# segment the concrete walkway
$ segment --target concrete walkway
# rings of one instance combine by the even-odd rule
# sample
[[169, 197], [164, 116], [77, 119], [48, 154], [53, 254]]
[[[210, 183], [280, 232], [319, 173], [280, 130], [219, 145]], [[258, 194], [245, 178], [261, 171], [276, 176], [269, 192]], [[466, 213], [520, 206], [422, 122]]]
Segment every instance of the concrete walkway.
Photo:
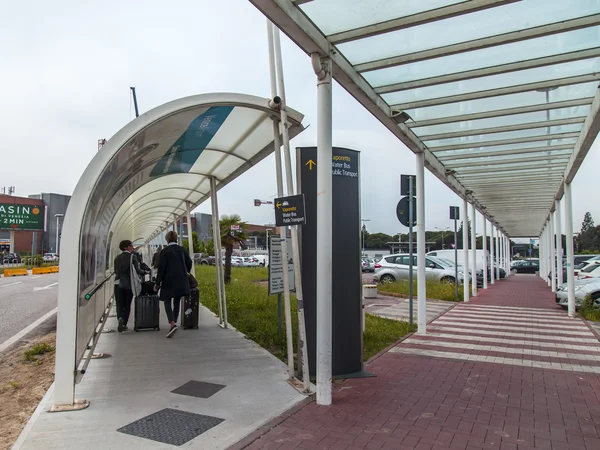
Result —
[[282, 422], [250, 445], [246, 449], [392, 449], [396, 450], [467, 449], [600, 449], [600, 343], [580, 319], [568, 319], [566, 313], [556, 306], [551, 292], [539, 278], [532, 275], [516, 275], [500, 281], [467, 304], [461, 304], [429, 324], [427, 337], [414, 335], [367, 365], [366, 369], [376, 374], [376, 378], [346, 380], [334, 389], [333, 406], [325, 407], [311, 403]]
[[[194, 449], [225, 449], [304, 399], [286, 380], [286, 365], [233, 329], [224, 330], [219, 327], [217, 318], [208, 309], [201, 309], [200, 330], [181, 330], [171, 339], [165, 339], [167, 327], [165, 315], [161, 310], [162, 330], [103, 334], [95, 351], [111, 354], [111, 358], [92, 360], [81, 383], [76, 386], [76, 398], [91, 400], [91, 406], [84, 411], [56, 413], [46, 412], [52, 404], [51, 392], [44, 399], [14, 448], [25, 450], [73, 449], [100, 450], [143, 449], [148, 450], [180, 447]], [[116, 319], [110, 318], [106, 328], [116, 329]]]

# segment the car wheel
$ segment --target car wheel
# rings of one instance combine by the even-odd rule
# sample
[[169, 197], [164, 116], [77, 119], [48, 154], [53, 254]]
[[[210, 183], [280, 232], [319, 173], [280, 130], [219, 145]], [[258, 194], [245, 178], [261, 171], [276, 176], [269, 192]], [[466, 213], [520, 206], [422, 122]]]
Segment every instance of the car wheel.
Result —
[[455, 279], [453, 277], [446, 276], [441, 279], [441, 283], [449, 284], [453, 284], [455, 283]]
[[387, 284], [392, 283], [395, 281], [396, 281], [394, 277], [392, 275], [386, 274], [380, 278], [380, 282], [383, 284]]
[[208, 265], [208, 262], [204, 261], [203, 261], [199, 264], [204, 265]]

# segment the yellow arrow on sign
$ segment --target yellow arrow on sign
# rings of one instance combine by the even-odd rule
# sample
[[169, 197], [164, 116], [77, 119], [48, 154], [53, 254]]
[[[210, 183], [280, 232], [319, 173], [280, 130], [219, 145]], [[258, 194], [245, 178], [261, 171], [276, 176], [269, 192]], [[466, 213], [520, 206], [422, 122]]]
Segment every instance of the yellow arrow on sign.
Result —
[[283, 205], [282, 204], [278, 202], [277, 204], [276, 202], [276, 207], [279, 208]]
[[309, 166], [309, 170], [312, 170], [314, 165], [315, 167], [316, 165], [316, 164], [312, 159], [310, 160], [305, 164]]

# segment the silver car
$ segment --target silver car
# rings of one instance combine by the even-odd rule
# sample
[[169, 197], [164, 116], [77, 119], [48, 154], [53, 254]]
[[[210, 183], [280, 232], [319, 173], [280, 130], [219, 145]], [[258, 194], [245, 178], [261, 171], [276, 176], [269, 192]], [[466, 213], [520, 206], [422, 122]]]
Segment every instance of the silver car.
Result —
[[[577, 308], [585, 298], [589, 295], [594, 301], [597, 306], [600, 307], [600, 278], [592, 278], [594, 279], [579, 280], [575, 282], [575, 304]], [[556, 298], [557, 302], [562, 308], [567, 309], [568, 307], [568, 292], [567, 284], [563, 284], [557, 289]]]
[[[409, 279], [410, 259], [410, 254], [397, 254], [385, 257], [375, 265], [374, 281], [385, 283]], [[443, 260], [435, 257], [427, 257], [426, 258], [426, 279], [450, 283], [455, 283], [455, 271], [454, 266]], [[417, 256], [413, 254], [413, 275], [416, 280]], [[462, 268], [458, 269], [459, 283], [462, 283], [463, 273]]]

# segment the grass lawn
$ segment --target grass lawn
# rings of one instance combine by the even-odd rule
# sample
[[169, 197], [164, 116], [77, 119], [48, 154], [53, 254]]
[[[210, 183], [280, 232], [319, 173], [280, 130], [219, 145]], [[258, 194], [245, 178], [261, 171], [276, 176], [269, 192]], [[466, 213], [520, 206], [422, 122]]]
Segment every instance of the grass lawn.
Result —
[[600, 309], [595, 305], [594, 301], [588, 296], [582, 303], [578, 308], [578, 311], [581, 316], [587, 320], [592, 321], [600, 321]]
[[[451, 284], [428, 281], [426, 284], [426, 294], [427, 298], [432, 299], [451, 301], [459, 302], [463, 300], [463, 286], [458, 286], [458, 299], [455, 295], [455, 285]], [[392, 293], [405, 295], [409, 296], [409, 289], [410, 285], [408, 281], [396, 281], [396, 282], [384, 284], [379, 284], [378, 290], [383, 293]], [[417, 296], [417, 282], [413, 281], [413, 295]]]
[[[268, 270], [264, 268], [248, 268], [232, 267], [232, 283], [226, 286], [228, 319], [234, 327], [261, 346], [283, 361], [287, 362], [287, 351], [285, 333], [285, 316], [282, 320], [282, 335], [278, 334], [277, 296], [268, 296], [268, 286], [257, 283], [268, 280]], [[364, 338], [364, 361], [402, 337], [412, 330], [408, 323], [374, 316], [367, 314]], [[196, 266], [196, 276], [199, 284], [201, 303], [218, 315], [215, 266]], [[293, 341], [296, 346], [297, 324], [297, 317], [296, 300], [293, 294], [291, 299], [292, 315]]]

